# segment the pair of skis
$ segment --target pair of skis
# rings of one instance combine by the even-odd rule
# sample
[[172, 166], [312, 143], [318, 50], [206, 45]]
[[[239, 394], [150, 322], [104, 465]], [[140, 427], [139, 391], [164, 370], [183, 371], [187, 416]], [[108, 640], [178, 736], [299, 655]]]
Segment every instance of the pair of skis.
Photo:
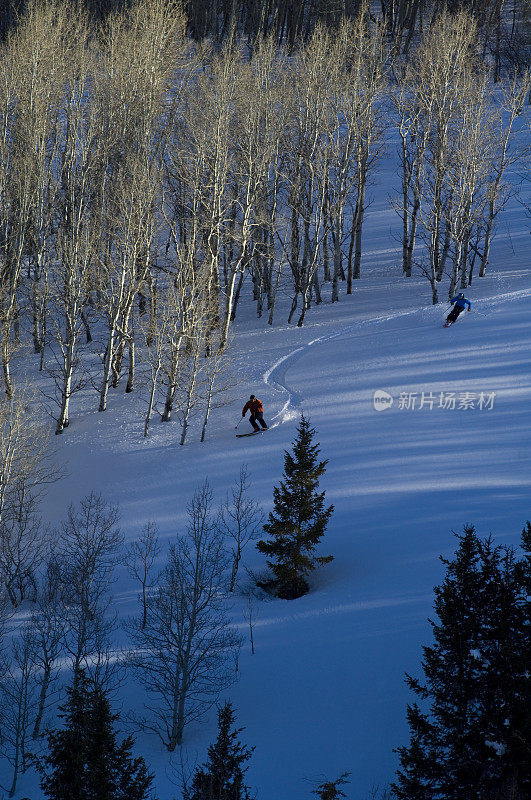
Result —
[[248, 432], [246, 433], [236, 434], [236, 437], [239, 438], [245, 437], [252, 436], [263, 433], [269, 429], [263, 429], [261, 430]]

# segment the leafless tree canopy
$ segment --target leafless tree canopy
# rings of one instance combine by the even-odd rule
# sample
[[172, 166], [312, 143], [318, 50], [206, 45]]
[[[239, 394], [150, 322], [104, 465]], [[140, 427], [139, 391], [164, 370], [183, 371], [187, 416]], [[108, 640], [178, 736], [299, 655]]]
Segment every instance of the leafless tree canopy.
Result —
[[105, 683], [113, 666], [110, 654], [110, 637], [113, 627], [113, 616], [108, 612], [111, 602], [110, 587], [114, 579], [114, 570], [123, 540], [118, 524], [118, 509], [106, 501], [99, 495], [92, 493], [80, 501], [79, 506], [71, 505], [58, 537], [60, 541], [58, 567], [65, 619], [64, 624], [65, 630], [64, 643], [75, 675], [83, 668], [95, 683]]
[[402, 221], [402, 269], [408, 277], [416, 267], [429, 279], [433, 303], [437, 303], [443, 277], [449, 276], [449, 294], [472, 283], [475, 267], [479, 277], [483, 277], [487, 266], [496, 217], [505, 203], [508, 194], [504, 179], [507, 167], [522, 157], [526, 150], [514, 146], [511, 141], [512, 129], [524, 105], [529, 86], [528, 77], [520, 81], [516, 76], [506, 84], [499, 100], [495, 101], [486, 66], [478, 51], [478, 33], [469, 16], [462, 11], [456, 15], [441, 14], [407, 61], [396, 70], [396, 87], [392, 95], [400, 137], [400, 157], [403, 195], [395, 205]]
[[197, 719], [215, 700], [219, 691], [229, 685], [236, 677], [235, 661], [241, 638], [229, 624], [224, 604], [226, 573], [228, 561], [223, 539], [217, 530], [212, 515], [212, 493], [206, 483], [195, 492], [188, 508], [188, 531], [171, 544], [167, 563], [159, 577], [157, 591], [147, 596], [147, 615], [145, 625], [135, 621], [130, 625], [136, 648], [130, 658], [149, 697], [147, 705], [150, 715], [139, 722], [145, 729], [154, 731], [170, 752], [182, 743], [185, 726], [190, 720]]
[[48, 537], [40, 522], [38, 502], [45, 485], [60, 477], [60, 471], [50, 461], [48, 430], [37, 411], [34, 395], [27, 389], [17, 389], [0, 401], [0, 584], [7, 594], [12, 604], [16, 606], [26, 598], [34, 598], [36, 587], [36, 574], [43, 561]]
[[[359, 12], [364, 0], [218, 0], [208, 3], [203, 0], [182, 0], [188, 22], [187, 28], [191, 36], [198, 40], [208, 37], [218, 44], [237, 31], [253, 42], [269, 32], [277, 43], [285, 43], [291, 50], [299, 42], [308, 38], [318, 24], [336, 28]], [[407, 53], [418, 36], [428, 27], [435, 16], [444, 10], [454, 12], [464, 8], [475, 20], [481, 33], [482, 50], [493, 59], [495, 76], [504, 64], [523, 64], [529, 56], [527, 48], [529, 33], [529, 7], [526, 0], [510, 0], [503, 2], [496, 0], [380, 0], [372, 6], [374, 23], [384, 28], [396, 51]], [[127, 6], [129, 0], [83, 0], [93, 19], [98, 20]], [[0, 40], [16, 24], [20, 11], [28, 4], [23, 0], [5, 0], [5, 11], [0, 20]]]
[[[511, 73], [489, 50], [497, 15], [487, 18], [478, 5], [449, 14], [446, 3], [382, 2], [379, 18], [366, 3], [318, 4], [260, 4], [261, 25], [274, 17], [277, 33], [250, 39], [240, 8], [232, 36], [193, 40], [186, 29], [211, 33], [215, 18], [223, 19], [223, 4], [187, 5], [189, 17], [171, 0], [141, 0], [97, 25], [83, 12], [68, 13], [64, 2], [30, 0], [15, 32], [3, 42], [0, 65], [0, 356], [5, 394], [13, 396], [12, 368], [25, 348], [33, 348], [35, 367], [46, 374], [44, 393], [59, 435], [70, 425], [72, 398], [79, 389], [94, 387], [98, 411], [106, 411], [110, 392], [120, 387], [145, 399], [144, 436], [150, 434], [153, 419], [178, 423], [182, 445], [194, 429], [204, 442], [211, 411], [230, 382], [224, 375], [231, 328], [241, 303], [254, 303], [257, 315], [273, 325], [279, 297], [288, 298], [287, 318], [301, 326], [311, 305], [352, 293], [363, 268], [363, 231], [389, 125], [399, 130], [402, 188], [394, 202], [400, 217], [404, 275], [420, 270], [430, 280], [432, 302], [438, 302], [442, 280], [447, 292], [485, 274], [497, 217], [507, 198], [505, 171], [519, 156], [511, 135], [530, 86], [522, 63]], [[493, 69], [504, 86], [493, 89]], [[521, 23], [521, 12], [514, 10], [515, 31]]]
[[239, 567], [245, 547], [262, 533], [262, 524], [264, 520], [264, 515], [258, 502], [250, 496], [251, 481], [245, 464], [241, 466], [238, 479], [227, 495], [219, 510], [216, 524], [220, 532], [227, 540], [231, 550], [232, 561], [229, 591], [234, 591]]

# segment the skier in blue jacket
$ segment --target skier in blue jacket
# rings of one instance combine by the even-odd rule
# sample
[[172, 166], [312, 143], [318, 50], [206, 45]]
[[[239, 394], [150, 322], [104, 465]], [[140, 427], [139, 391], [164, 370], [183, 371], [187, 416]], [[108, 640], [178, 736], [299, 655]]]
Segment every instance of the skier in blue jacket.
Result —
[[451, 324], [455, 322], [460, 314], [465, 308], [468, 304], [468, 311], [472, 310], [471, 309], [471, 303], [465, 296], [461, 291], [460, 293], [453, 297], [450, 301], [453, 305], [453, 307], [446, 320], [446, 324]]

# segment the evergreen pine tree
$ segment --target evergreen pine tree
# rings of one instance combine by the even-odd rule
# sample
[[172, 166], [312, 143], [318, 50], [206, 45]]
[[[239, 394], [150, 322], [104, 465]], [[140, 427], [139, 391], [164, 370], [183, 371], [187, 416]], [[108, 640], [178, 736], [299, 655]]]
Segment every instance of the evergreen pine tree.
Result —
[[218, 711], [218, 736], [216, 742], [208, 748], [208, 761], [195, 774], [190, 792], [185, 792], [184, 800], [250, 800], [248, 789], [244, 784], [244, 775], [247, 769], [244, 765], [251, 757], [255, 747], [249, 748], [240, 743], [238, 736], [243, 729], [232, 729], [235, 719], [235, 715], [230, 702], [226, 702]]
[[41, 787], [49, 800], [88, 800], [86, 754], [88, 738], [89, 698], [90, 694], [84, 672], [77, 672], [72, 688], [67, 689], [67, 702], [60, 709], [59, 717], [64, 721], [64, 728], [48, 733], [48, 755], [44, 757], [41, 767], [42, 776]]
[[318, 796], [320, 800], [339, 800], [339, 798], [346, 798], [347, 796], [339, 787], [349, 783], [348, 779], [349, 773], [347, 772], [342, 774], [339, 778], [334, 781], [325, 781], [317, 786], [312, 793]]
[[424, 648], [423, 670], [425, 678], [423, 683], [407, 675], [407, 683], [420, 701], [408, 707], [410, 745], [398, 749], [401, 766], [393, 791], [398, 800], [497, 800], [528, 797], [531, 787], [529, 728], [524, 718], [529, 707], [529, 676], [525, 669], [526, 641], [526, 592], [522, 574], [523, 567], [511, 549], [494, 547], [491, 539], [479, 540], [472, 526], [466, 526], [453, 561], [441, 559], [448, 570], [443, 584], [435, 589], [435, 609], [438, 620], [431, 622], [435, 644]]
[[118, 746], [114, 724], [119, 715], [111, 713], [109, 702], [105, 694], [99, 687], [92, 692], [89, 724], [90, 734], [87, 750], [87, 772], [90, 783], [89, 797], [93, 800], [143, 800], [148, 797], [153, 777], [149, 773], [142, 757], [133, 758], [131, 753], [134, 742], [130, 735]]
[[293, 446], [293, 455], [285, 450], [284, 478], [279, 487], [274, 487], [274, 511], [269, 514], [269, 520], [264, 526], [264, 532], [270, 536], [268, 541], [259, 541], [257, 549], [268, 557], [267, 564], [274, 574], [276, 581], [276, 592], [279, 597], [296, 598], [308, 592], [308, 585], [305, 578], [315, 567], [332, 561], [332, 556], [318, 557], [314, 555], [315, 549], [324, 533], [334, 506], [324, 507], [325, 492], [318, 492], [319, 479], [324, 474], [328, 461], [319, 461], [319, 444], [312, 444], [315, 432], [306, 418], [302, 415]]
[[153, 778], [148, 772], [144, 761], [141, 757], [133, 758], [131, 754], [133, 740], [129, 736], [118, 746], [113, 725], [118, 717], [112, 714], [107, 697], [101, 688], [90, 690], [83, 672], [78, 672], [75, 678], [73, 687], [68, 690], [68, 699], [60, 714], [65, 723], [63, 728], [48, 734], [49, 752], [43, 760], [41, 787], [49, 800], [147, 800]]

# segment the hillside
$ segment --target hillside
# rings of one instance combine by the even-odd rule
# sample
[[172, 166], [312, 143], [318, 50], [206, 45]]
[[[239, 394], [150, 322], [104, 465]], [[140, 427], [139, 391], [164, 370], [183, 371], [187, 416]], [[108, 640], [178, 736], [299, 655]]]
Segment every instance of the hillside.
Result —
[[[332, 564], [313, 574], [310, 594], [296, 601], [265, 600], [255, 609], [255, 655], [250, 654], [242, 597], [236, 593], [230, 614], [244, 636], [238, 680], [226, 694], [236, 707], [245, 742], [256, 746], [247, 778], [261, 800], [310, 797], [310, 781], [352, 772], [351, 797], [365, 800], [373, 786], [385, 787], [392, 778], [397, 761], [392, 749], [406, 739], [404, 673], [418, 670], [421, 645], [427, 641], [433, 586], [442, 576], [438, 555], [453, 552], [453, 531], [473, 522], [481, 534], [492, 532], [497, 542], [515, 544], [528, 516], [531, 473], [529, 271], [523, 270], [528, 234], [525, 216], [515, 199], [504, 213], [487, 277], [471, 286], [472, 311], [447, 330], [442, 327], [445, 306], [428, 306], [427, 287], [416, 278], [397, 280], [396, 246], [389, 233], [395, 219], [382, 200], [370, 209], [363, 275], [350, 299], [312, 309], [303, 328], [265, 326], [261, 320], [238, 320], [232, 350], [232, 370], [239, 383], [230, 393], [230, 404], [216, 410], [203, 445], [194, 431], [185, 447], [179, 447], [177, 425], [153, 423], [151, 437], [142, 439], [142, 422], [125, 410], [123, 394], [111, 393], [108, 412], [98, 415], [91, 392], [76, 396], [76, 414], [67, 433], [54, 439], [55, 458], [67, 464], [68, 475], [48, 489], [44, 515], [53, 524], [64, 516], [66, 506], [93, 490], [120, 505], [122, 530], [131, 541], [146, 521], [157, 520], [164, 545], [183, 527], [186, 505], [195, 487], [207, 477], [219, 502], [245, 462], [253, 480], [252, 495], [270, 510], [273, 487], [282, 474], [283, 452], [293, 439], [298, 415], [302, 409], [317, 429], [323, 456], [330, 459], [324, 485], [336, 509], [321, 551], [335, 555]], [[157, 795], [162, 800], [179, 795], [168, 756], [152, 737], [140, 735], [137, 746], [156, 773]], [[271, 430], [262, 437], [235, 440], [234, 427], [250, 391], [262, 398]], [[183, 752], [190, 767], [202, 760], [215, 731], [214, 709], [204, 723], [188, 728]], [[114, 588], [115, 606], [122, 619], [134, 611], [136, 590], [123, 569]], [[437, 408], [440, 392], [472, 393], [476, 408]], [[139, 688], [130, 678], [117, 695], [124, 712], [139, 704]], [[394, 396], [392, 408], [376, 413], [372, 394], [380, 388]], [[40, 797], [30, 774], [23, 776], [17, 797]], [[400, 408], [399, 393], [416, 394], [418, 404], [424, 391], [425, 408]], [[260, 571], [264, 562], [251, 546], [244, 557], [245, 567]], [[495, 393], [491, 408], [477, 408], [480, 393]], [[438, 399], [430, 410], [425, 398], [430, 392]]]

